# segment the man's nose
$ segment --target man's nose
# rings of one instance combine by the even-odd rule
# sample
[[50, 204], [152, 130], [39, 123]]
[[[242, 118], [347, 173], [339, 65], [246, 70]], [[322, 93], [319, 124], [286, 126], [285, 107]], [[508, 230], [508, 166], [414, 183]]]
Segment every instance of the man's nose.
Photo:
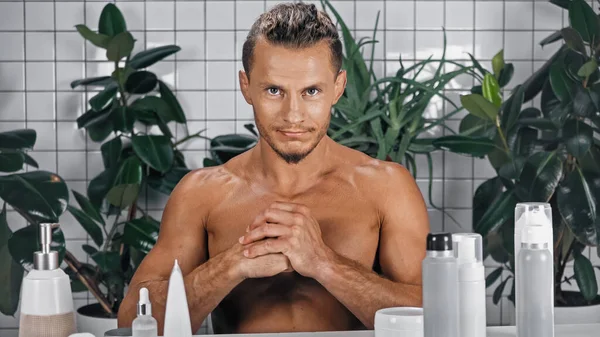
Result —
[[283, 116], [284, 121], [291, 124], [299, 124], [303, 122], [305, 117], [303, 110], [303, 103], [301, 95], [287, 95], [286, 106], [284, 107]]

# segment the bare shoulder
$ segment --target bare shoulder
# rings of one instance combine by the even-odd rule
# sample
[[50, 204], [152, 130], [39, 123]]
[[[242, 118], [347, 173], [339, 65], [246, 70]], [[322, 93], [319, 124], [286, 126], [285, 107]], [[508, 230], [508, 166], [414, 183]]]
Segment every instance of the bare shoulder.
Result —
[[348, 148], [341, 151], [340, 155], [344, 157], [342, 171], [350, 172], [358, 187], [362, 189], [364, 193], [382, 196], [392, 193], [399, 188], [402, 189], [411, 188], [411, 186], [416, 187], [416, 183], [410, 172], [402, 165], [395, 162], [384, 161], [373, 158], [361, 152]]

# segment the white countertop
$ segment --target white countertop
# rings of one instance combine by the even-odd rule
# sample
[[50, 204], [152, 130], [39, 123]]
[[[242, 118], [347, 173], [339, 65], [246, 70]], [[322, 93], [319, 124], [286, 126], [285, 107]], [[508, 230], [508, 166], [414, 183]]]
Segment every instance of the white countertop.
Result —
[[[223, 337], [271, 337], [275, 336], [280, 337], [361, 337], [374, 337], [374, 331], [346, 331], [340, 332], [296, 333], [255, 334], [243, 334], [217, 335]], [[557, 325], [555, 329], [555, 337], [587, 337], [598, 336], [600, 329], [600, 324], [580, 324], [576, 325]], [[511, 326], [509, 327], [487, 327], [487, 337], [516, 337], [515, 326]]]

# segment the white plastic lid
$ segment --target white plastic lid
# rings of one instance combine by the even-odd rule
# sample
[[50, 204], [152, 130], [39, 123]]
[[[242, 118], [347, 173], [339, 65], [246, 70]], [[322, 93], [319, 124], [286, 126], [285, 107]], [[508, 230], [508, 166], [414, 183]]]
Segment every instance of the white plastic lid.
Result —
[[542, 244], [547, 243], [546, 239], [547, 235], [547, 229], [542, 225], [534, 225], [532, 226], [527, 226], [522, 229], [522, 243], [533, 244]]
[[421, 332], [424, 328], [423, 323], [423, 309], [415, 307], [392, 307], [378, 310], [375, 315], [375, 324], [374, 326], [375, 330], [384, 329], [388, 330]]
[[453, 244], [455, 255], [458, 261], [458, 264], [473, 263], [483, 263], [482, 244], [482, 238], [480, 234], [474, 233], [458, 233], [452, 235]]

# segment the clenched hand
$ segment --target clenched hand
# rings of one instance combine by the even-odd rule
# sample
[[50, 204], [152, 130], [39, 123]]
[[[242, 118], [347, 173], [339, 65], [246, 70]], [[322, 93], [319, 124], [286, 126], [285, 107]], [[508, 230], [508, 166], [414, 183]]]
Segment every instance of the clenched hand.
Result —
[[301, 204], [282, 202], [275, 202], [263, 212], [257, 216], [254, 222], [247, 228], [247, 233], [238, 240], [245, 248], [244, 255], [249, 258], [254, 259], [268, 254], [281, 253], [287, 256], [294, 270], [303, 276], [314, 278], [318, 271], [328, 263], [332, 254], [331, 249], [325, 245], [322, 239], [322, 234], [318, 222], [311, 216], [309, 208]]

